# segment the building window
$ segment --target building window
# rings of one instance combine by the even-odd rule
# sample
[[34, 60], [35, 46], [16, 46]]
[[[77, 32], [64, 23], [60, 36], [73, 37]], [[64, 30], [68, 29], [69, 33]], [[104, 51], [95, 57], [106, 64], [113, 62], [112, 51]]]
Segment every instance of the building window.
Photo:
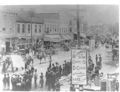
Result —
[[5, 31], [5, 28], [3, 28], [3, 31]]
[[69, 31], [72, 32], [72, 28], [71, 27]]
[[37, 25], [35, 25], [35, 33], [37, 33]]
[[28, 33], [30, 33], [30, 25], [28, 25]]
[[55, 33], [57, 30], [57, 26], [55, 26]]
[[55, 27], [55, 31], [56, 33], [56, 29]]
[[20, 24], [17, 24], [17, 28], [19, 34], [20, 32]]
[[22, 24], [22, 33], [25, 33], [25, 24]]
[[52, 25], [50, 25], [50, 31], [52, 31]]
[[41, 25], [39, 25], [39, 33], [41, 33]]

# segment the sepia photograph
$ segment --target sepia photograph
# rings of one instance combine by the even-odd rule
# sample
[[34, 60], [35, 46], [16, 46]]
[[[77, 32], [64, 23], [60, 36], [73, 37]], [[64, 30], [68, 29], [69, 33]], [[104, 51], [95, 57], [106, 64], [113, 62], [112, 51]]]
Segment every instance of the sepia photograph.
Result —
[[119, 92], [119, 4], [108, 5], [106, 4], [95, 4], [91, 5], [87, 4], [73, 4], [49, 5], [0, 5], [0, 91], [67, 91], [78, 91], [76, 92], [83, 91], [106, 91]]

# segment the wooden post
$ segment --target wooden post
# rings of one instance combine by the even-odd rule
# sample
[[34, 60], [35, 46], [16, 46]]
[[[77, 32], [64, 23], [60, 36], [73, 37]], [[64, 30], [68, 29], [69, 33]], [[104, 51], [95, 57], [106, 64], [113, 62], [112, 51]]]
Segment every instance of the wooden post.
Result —
[[78, 44], [78, 48], [80, 48], [80, 27], [79, 14], [79, 5], [77, 5], [77, 34]]

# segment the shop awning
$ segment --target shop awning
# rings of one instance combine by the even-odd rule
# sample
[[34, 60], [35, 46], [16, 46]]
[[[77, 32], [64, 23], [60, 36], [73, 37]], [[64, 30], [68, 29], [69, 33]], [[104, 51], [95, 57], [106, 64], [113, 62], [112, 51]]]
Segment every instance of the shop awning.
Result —
[[0, 33], [0, 38], [12, 38], [17, 37], [13, 34], [10, 34]]
[[61, 38], [62, 36], [62, 40], [68, 40], [73, 39], [68, 35], [62, 35]]
[[58, 39], [51, 39], [53, 38], [44, 37], [44, 41], [56, 42], [60, 42], [62, 40]]
[[48, 37], [44, 37], [44, 41], [50, 41], [50, 38]]
[[44, 36], [52, 39], [60, 39], [61, 38], [60, 35], [46, 35]]
[[68, 40], [68, 37], [65, 35], [63, 35], [64, 40]]
[[60, 42], [62, 40], [58, 39], [51, 39], [51, 42]]
[[67, 35], [68, 39], [72, 39], [73, 38], [69, 36], [71, 35]]
[[56, 42], [60, 42], [61, 40], [61, 39], [60, 35], [45, 35], [44, 37], [44, 41]]

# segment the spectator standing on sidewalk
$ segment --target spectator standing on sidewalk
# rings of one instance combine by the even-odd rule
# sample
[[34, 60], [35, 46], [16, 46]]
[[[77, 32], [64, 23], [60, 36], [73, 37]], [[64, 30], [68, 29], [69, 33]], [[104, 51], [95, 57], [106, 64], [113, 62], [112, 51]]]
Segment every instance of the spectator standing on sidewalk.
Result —
[[102, 67], [102, 58], [100, 53], [99, 55], [99, 59], [100, 67]]
[[50, 51], [49, 55], [51, 63], [52, 61], [52, 56]]
[[6, 86], [7, 82], [6, 74], [4, 74], [3, 81], [3, 86], [4, 90], [6, 90]]
[[40, 80], [40, 85], [42, 89], [43, 87], [44, 81], [43, 77], [43, 73], [41, 73]]
[[62, 68], [60, 64], [59, 69], [59, 77], [60, 79], [62, 72]]
[[46, 75], [45, 74], [46, 80], [45, 86], [46, 85], [48, 85], [48, 81], [49, 77], [48, 78], [49, 74], [48, 76], [49, 70], [49, 68], [47, 68]]
[[55, 88], [55, 83], [56, 77], [55, 79], [56, 75], [55, 73], [52, 69], [51, 74], [51, 87], [53, 90], [54, 92]]
[[49, 61], [49, 68], [53, 67], [52, 66], [51, 61]]
[[56, 73], [56, 66], [55, 68], [54, 64], [52, 64], [52, 71]]
[[37, 88], [37, 78], [38, 74], [37, 76], [37, 70], [35, 70], [34, 79], [34, 84], [36, 90]]
[[67, 64], [65, 59], [64, 64], [65, 64], [64, 71], [66, 73], [64, 73], [66, 77], [67, 73]]
[[7, 74], [6, 81], [7, 87], [9, 91], [10, 88], [10, 78], [9, 74]]
[[97, 53], [96, 55], [96, 64], [97, 66], [98, 58]]
[[51, 69], [49, 69], [48, 72], [48, 80], [47, 78], [48, 84], [48, 91], [50, 91], [51, 87], [51, 82], [52, 76]]
[[62, 69], [63, 67], [62, 72], [62, 76], [65, 76], [65, 64], [63, 64], [63, 65]]
[[31, 68], [31, 72], [33, 76], [34, 70], [34, 68], [32, 64]]

